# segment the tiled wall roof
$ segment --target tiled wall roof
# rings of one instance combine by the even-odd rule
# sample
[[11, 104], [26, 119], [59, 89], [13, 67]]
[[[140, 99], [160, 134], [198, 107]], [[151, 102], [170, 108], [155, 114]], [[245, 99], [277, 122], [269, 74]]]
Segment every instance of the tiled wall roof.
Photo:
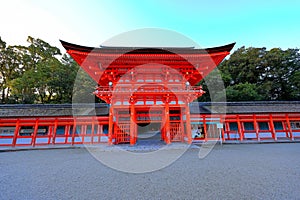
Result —
[[[32, 104], [34, 105], [26, 104], [9, 104], [5, 105], [0, 105], [0, 117], [23, 117], [38, 116], [70, 116], [74, 115], [85, 116], [91, 115], [107, 116], [108, 114], [109, 108], [107, 104]], [[199, 113], [206, 114], [214, 113], [219, 114], [233, 114], [266, 113], [291, 113], [300, 112], [300, 101], [291, 101], [287, 102], [273, 101], [261, 101], [259, 102], [218, 102], [214, 103], [208, 102], [203, 103], [201, 102], [195, 102], [190, 104], [190, 114], [197, 114]]]

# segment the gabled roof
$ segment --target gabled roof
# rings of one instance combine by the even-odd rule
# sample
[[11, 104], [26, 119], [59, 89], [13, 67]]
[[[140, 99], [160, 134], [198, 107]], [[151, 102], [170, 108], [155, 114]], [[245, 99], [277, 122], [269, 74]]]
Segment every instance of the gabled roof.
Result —
[[60, 41], [63, 46], [67, 51], [72, 50], [90, 53], [88, 52], [103, 53], [109, 53], [124, 54], [122, 53], [131, 54], [149, 54], [153, 53], [158, 54], [164, 54], [168, 53], [172, 54], [176, 53], [183, 54], [207, 54], [223, 52], [230, 52], [233, 47], [234, 47], [235, 43], [232, 43], [227, 45], [216, 47], [200, 49], [192, 47], [126, 47], [108, 46], [92, 47], [88, 47], [70, 43], [62, 40], [60, 40]]
[[[156, 65], [159, 69], [163, 66], [167, 66], [173, 69], [184, 77], [184, 80], [189, 81], [191, 85], [195, 85], [211, 72], [230, 52], [230, 51], [236, 43], [229, 44], [224, 46], [202, 49], [198, 49], [191, 47], [180, 47], [176, 48], [172, 47], [156, 47], [158, 48], [150, 47], [109, 47], [105, 46], [99, 47], [87, 47], [74, 44], [63, 41], [61, 41], [62, 44], [67, 51], [72, 57], [90, 76], [98, 85], [107, 86], [110, 81], [113, 81], [114, 85], [118, 82], [123, 75], [138, 66], [141, 66], [149, 64]], [[153, 72], [154, 74], [158, 74], [158, 72]]]

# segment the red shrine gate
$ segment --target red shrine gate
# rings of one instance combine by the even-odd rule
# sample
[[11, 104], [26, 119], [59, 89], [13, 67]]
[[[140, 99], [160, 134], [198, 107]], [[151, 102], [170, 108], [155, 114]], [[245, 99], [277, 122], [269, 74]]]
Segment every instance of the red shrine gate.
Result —
[[220, 47], [206, 49], [184, 48], [141, 48], [119, 47], [105, 47], [97, 48], [85, 47], [61, 41], [66, 50], [74, 59], [99, 85], [94, 94], [101, 99], [110, 105], [109, 114], [108, 144], [130, 143], [132, 146], [142, 135], [141, 127], [148, 126], [161, 132], [161, 138], [165, 143], [169, 144], [174, 141], [192, 143], [190, 111], [189, 110], [189, 103], [201, 96], [204, 92], [201, 86], [196, 86], [196, 84], [212, 71], [229, 53], [235, 43]]

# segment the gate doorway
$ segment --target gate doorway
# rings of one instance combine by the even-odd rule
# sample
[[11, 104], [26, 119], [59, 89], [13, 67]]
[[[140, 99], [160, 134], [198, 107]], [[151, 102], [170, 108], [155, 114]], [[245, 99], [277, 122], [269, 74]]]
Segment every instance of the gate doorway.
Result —
[[142, 141], [146, 140], [151, 141], [149, 140], [154, 141], [154, 140], [158, 141], [162, 140], [161, 133], [161, 123], [157, 122], [152, 122], [154, 123], [138, 123], [137, 126], [137, 133], [138, 141]]

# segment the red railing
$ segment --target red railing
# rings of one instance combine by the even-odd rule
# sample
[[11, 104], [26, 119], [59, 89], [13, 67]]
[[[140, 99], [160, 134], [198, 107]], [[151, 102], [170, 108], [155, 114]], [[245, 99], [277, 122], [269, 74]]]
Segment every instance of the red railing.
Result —
[[108, 117], [40, 117], [30, 118], [32, 117], [24, 118], [12, 118], [0, 119], [0, 146], [35, 146], [39, 145], [62, 144], [68, 144], [72, 145], [77, 144], [92, 144], [104, 142], [107, 142]]
[[[108, 116], [97, 116], [67, 117], [62, 116], [58, 117], [32, 117], [0, 118], [0, 146], [8, 146], [12, 147], [19, 146], [30, 146], [51, 145], [66, 144], [70, 145], [81, 144], [90, 144], [107, 143], [108, 139]], [[270, 140], [274, 141], [281, 140], [295, 140], [300, 139], [300, 113], [283, 113], [281, 114], [242, 114], [214, 115], [205, 114], [201, 115], [191, 115], [192, 132], [200, 126], [203, 126], [203, 130], [204, 134], [200, 137], [194, 139], [195, 141], [200, 140], [206, 141], [216, 139], [220, 139], [218, 134], [211, 134], [216, 130], [221, 131], [221, 139], [224, 141], [237, 140], [237, 141], [250, 140], [258, 141], [263, 140]], [[171, 131], [172, 135], [181, 131], [178, 127], [171, 126]], [[117, 142], [128, 142], [128, 137], [122, 141]], [[218, 127], [218, 124], [223, 125], [223, 128]], [[113, 139], [117, 139], [115, 133]], [[253, 124], [250, 127], [247, 123]], [[162, 131], [162, 136], [164, 139], [164, 134]]]
[[204, 127], [204, 136], [194, 139], [197, 140], [202, 140], [206, 141], [212, 139], [217, 139], [215, 138], [210, 138], [208, 132], [210, 128], [215, 129], [217, 126], [217, 124], [221, 124], [224, 128], [221, 128], [221, 137], [223, 141], [231, 141], [233, 140], [238, 141], [251, 140], [255, 141], [270, 140], [274, 141], [281, 140], [292, 140], [300, 139], [300, 113], [285, 113], [279, 114], [273, 113], [275, 114], [239, 114], [217, 115], [192, 115], [191, 117], [192, 127], [195, 133], [198, 127]]

